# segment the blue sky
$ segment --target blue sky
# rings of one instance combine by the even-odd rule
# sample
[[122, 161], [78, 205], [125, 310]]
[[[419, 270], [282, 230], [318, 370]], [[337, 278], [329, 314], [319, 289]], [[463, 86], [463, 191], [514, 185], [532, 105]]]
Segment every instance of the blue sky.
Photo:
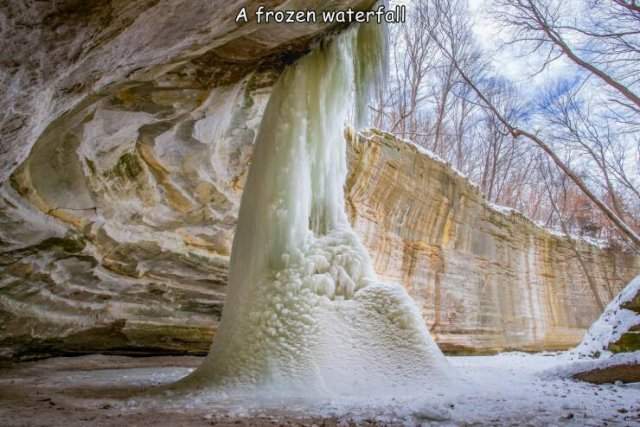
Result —
[[572, 80], [576, 78], [576, 69], [564, 59], [560, 59], [550, 64], [544, 71], [537, 73], [541, 68], [542, 60], [539, 54], [523, 55], [523, 45], [504, 45], [509, 38], [509, 34], [504, 31], [501, 32], [499, 27], [487, 11], [492, 0], [470, 0], [469, 7], [474, 22], [473, 29], [476, 36], [476, 42], [492, 57], [492, 64], [495, 72], [514, 83], [519, 89], [523, 95], [533, 99], [542, 93], [547, 85], [554, 84], [559, 80], [565, 79]]

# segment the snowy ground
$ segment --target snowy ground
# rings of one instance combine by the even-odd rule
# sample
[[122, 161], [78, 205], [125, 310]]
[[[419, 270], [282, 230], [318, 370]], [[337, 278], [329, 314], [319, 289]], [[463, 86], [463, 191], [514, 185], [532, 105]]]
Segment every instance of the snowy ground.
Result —
[[554, 374], [570, 363], [565, 355], [509, 353], [496, 356], [480, 357], [463, 357], [449, 358], [452, 364], [464, 373], [467, 378], [477, 384], [459, 398], [460, 407], [459, 413], [453, 412], [453, 419], [471, 423], [495, 425], [564, 425], [587, 426], [622, 425], [640, 425], [640, 384], [616, 385], [594, 385], [560, 377]]
[[358, 404], [346, 405], [340, 401], [318, 403], [312, 407], [305, 407], [300, 404], [272, 401], [269, 409], [256, 409], [256, 402], [186, 400], [164, 394], [159, 398], [149, 398], [148, 394], [155, 386], [172, 382], [185, 375], [201, 362], [200, 358], [180, 357], [131, 358], [107, 356], [90, 356], [52, 359], [0, 368], [0, 425], [7, 426], [154, 425], [158, 426], [191, 425], [416, 425], [451, 426], [463, 425], [484, 426], [640, 426], [640, 384], [598, 386], [562, 378], [557, 375], [569, 361], [566, 355], [509, 353], [496, 356], [476, 357], [449, 357], [449, 362], [460, 376], [461, 384], [455, 390], [433, 391], [421, 398], [390, 402], [381, 406], [363, 397]]

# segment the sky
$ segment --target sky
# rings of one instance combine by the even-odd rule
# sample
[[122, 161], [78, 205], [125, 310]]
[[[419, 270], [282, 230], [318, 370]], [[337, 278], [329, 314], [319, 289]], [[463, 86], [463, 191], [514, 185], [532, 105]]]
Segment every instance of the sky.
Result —
[[546, 85], [562, 79], [570, 79], [575, 77], [575, 69], [563, 59], [553, 62], [543, 72], [535, 74], [542, 67], [539, 55], [522, 56], [523, 49], [521, 45], [507, 46], [505, 44], [509, 37], [508, 33], [500, 32], [499, 27], [489, 14], [491, 0], [469, 0], [469, 7], [474, 23], [473, 28], [477, 42], [483, 49], [491, 54], [494, 71], [517, 85], [522, 93], [533, 98], [545, 89]]
[[[540, 58], [536, 55], [521, 57], [522, 46], [504, 46], [505, 42], [510, 34], [500, 33], [498, 26], [490, 15], [489, 10], [492, 0], [468, 0], [469, 9], [474, 23], [473, 30], [476, 36], [476, 41], [492, 58], [492, 64], [495, 72], [519, 87], [521, 93], [533, 99], [543, 91], [546, 85], [564, 79], [572, 79], [575, 75], [575, 68], [564, 60], [559, 60], [549, 65], [547, 69], [539, 74], [534, 73], [541, 67]], [[410, 7], [414, 0], [389, 0], [390, 7], [403, 4]], [[570, 3], [576, 0], [565, 0]]]
[[[476, 42], [487, 52], [491, 54], [494, 72], [511, 81], [518, 87], [518, 93], [526, 97], [525, 101], [530, 101], [534, 104], [544, 94], [552, 90], [558, 93], [564, 86], [558, 83], [572, 84], [585, 77], [586, 73], [564, 58], [551, 63], [543, 72], [536, 74], [541, 66], [541, 55], [537, 53], [526, 57], [522, 57], [523, 45], [517, 45], [505, 46], [505, 42], [509, 37], [508, 33], [500, 32], [498, 26], [490, 15], [489, 10], [492, 0], [468, 0], [470, 13], [474, 22], [473, 29], [476, 36]], [[633, 135], [629, 138], [624, 138], [619, 141], [627, 144], [629, 153], [626, 164], [628, 171], [637, 171], [640, 166], [637, 156], [637, 137]], [[589, 96], [596, 95], [600, 92], [597, 79], [590, 79], [580, 92], [584, 95]], [[574, 0], [566, 0], [564, 6], [570, 10], [581, 11], [582, 4]], [[636, 175], [640, 181], [640, 171]], [[591, 106], [597, 111], [597, 105]], [[566, 38], [572, 35], [565, 33]]]

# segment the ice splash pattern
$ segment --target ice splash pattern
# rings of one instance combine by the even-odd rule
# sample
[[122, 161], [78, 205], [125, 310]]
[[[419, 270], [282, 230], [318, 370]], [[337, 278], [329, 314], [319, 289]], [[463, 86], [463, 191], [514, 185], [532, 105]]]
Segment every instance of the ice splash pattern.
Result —
[[447, 363], [430, 336], [416, 306], [401, 286], [379, 283], [373, 271], [369, 255], [351, 228], [345, 213], [343, 188], [347, 172], [344, 129], [349, 117], [362, 118], [372, 83], [381, 75], [384, 41], [380, 25], [368, 24], [350, 29], [314, 50], [284, 72], [275, 87], [262, 121], [241, 205], [231, 258], [229, 289], [221, 323], [207, 360], [182, 384], [231, 393], [257, 393], [283, 397], [309, 398], [363, 395], [380, 397], [424, 393], [425, 389], [447, 379]]

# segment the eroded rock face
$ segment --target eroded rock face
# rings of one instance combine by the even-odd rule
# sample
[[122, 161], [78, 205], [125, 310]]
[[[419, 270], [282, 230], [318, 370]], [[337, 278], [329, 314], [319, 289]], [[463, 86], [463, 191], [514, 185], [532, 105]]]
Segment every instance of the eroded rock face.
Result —
[[[8, 90], [0, 92], [1, 127], [0, 138], [0, 357], [11, 357], [99, 351], [125, 353], [205, 353], [209, 347], [224, 301], [228, 261], [240, 197], [254, 140], [271, 87], [284, 66], [306, 51], [311, 43], [331, 29], [313, 25], [237, 25], [232, 21], [239, 7], [258, 3], [247, 1], [69, 1], [1, 4], [3, 57], [0, 72]], [[401, 282], [417, 300], [434, 335], [445, 350], [493, 351], [506, 348], [533, 349], [565, 348], [575, 344], [600, 311], [568, 241], [543, 231], [518, 215], [505, 215], [492, 209], [466, 180], [407, 144], [379, 133], [350, 145], [351, 170], [346, 191], [352, 222], [372, 253], [378, 273], [386, 280]], [[640, 266], [637, 258], [577, 243], [578, 250], [591, 268], [602, 300], [608, 301]], [[364, 2], [343, 0], [334, 2], [308, 1], [309, 6], [343, 7]]]
[[220, 315], [235, 216], [254, 137], [269, 90], [282, 69], [334, 29], [324, 24], [235, 24], [235, 16], [242, 6], [252, 12], [259, 4], [275, 7], [334, 8], [369, 7], [371, 0], [307, 1], [293, 5], [286, 1], [161, 0], [93, 1], [66, 0], [54, 2], [0, 2], [1, 63], [0, 120], [0, 340], [5, 356], [38, 353], [116, 350], [122, 352], [175, 351], [204, 353], [212, 338], [212, 325]]
[[[118, 142], [111, 151], [103, 148], [118, 135], [124, 142], [146, 128], [140, 113], [120, 111], [115, 101], [103, 100], [76, 128], [75, 152], [88, 154], [73, 156], [56, 168], [56, 190], [48, 191], [47, 181], [38, 175], [42, 169], [38, 145], [3, 190], [3, 213], [22, 217], [22, 223], [5, 224], [3, 230], [34, 244], [3, 253], [2, 330], [5, 355], [99, 351], [126, 353], [167, 352], [206, 353], [222, 310], [230, 243], [253, 138], [232, 136], [215, 143], [194, 142], [198, 129], [219, 115], [189, 121], [188, 132], [166, 131], [135, 143]], [[401, 282], [418, 302], [434, 336], [446, 351], [489, 352], [507, 349], [535, 350], [567, 348], [575, 344], [601, 311], [567, 239], [546, 232], [518, 214], [505, 215], [489, 207], [478, 190], [444, 164], [418, 152], [416, 147], [381, 133], [372, 133], [349, 144], [350, 170], [346, 194], [352, 223], [372, 254], [376, 270], [384, 280]], [[600, 299], [607, 301], [640, 266], [637, 258], [575, 242], [599, 285]], [[269, 92], [267, 82], [272, 74], [268, 72], [259, 79], [266, 85], [244, 85], [235, 110], [246, 124], [246, 116], [258, 117]], [[83, 190], [94, 205], [60, 208], [66, 193], [61, 182], [67, 182], [78, 193]], [[228, 132], [244, 135], [246, 126]], [[181, 143], [162, 145], [163, 138]], [[67, 152], [62, 148], [56, 152], [64, 159]], [[118, 118], [114, 124], [105, 117]]]
[[[330, 30], [326, 24], [257, 24], [253, 19], [241, 26], [234, 22], [240, 7], [247, 7], [250, 16], [260, 4], [270, 7], [325, 8], [369, 7], [372, 0], [306, 0], [302, 2], [275, 0], [264, 2], [244, 0], [63, 0], [52, 2], [3, 0], [0, 4], [0, 49], [3, 53], [0, 65], [0, 79], [3, 89], [0, 94], [0, 182], [4, 181], [27, 156], [32, 146], [53, 121], [92, 97], [101, 96], [131, 82], [151, 82], [170, 71], [180, 68], [193, 74], [190, 80], [200, 85], [220, 83], [251, 71], [261, 62], [293, 60], [309, 47], [310, 43]], [[205, 62], [216, 57], [229, 63], [219, 74]]]
[[277, 73], [272, 68], [258, 69], [223, 84], [198, 85], [187, 70], [180, 68], [157, 81], [132, 84], [80, 106], [52, 123], [34, 146], [28, 158], [2, 187], [3, 212], [2, 240], [9, 246], [3, 251], [4, 283], [0, 296], [3, 306], [2, 330], [12, 353], [107, 350], [126, 352], [174, 351], [204, 353], [212, 338], [212, 324], [220, 318], [227, 275], [228, 258], [241, 190], [259, 118]]

